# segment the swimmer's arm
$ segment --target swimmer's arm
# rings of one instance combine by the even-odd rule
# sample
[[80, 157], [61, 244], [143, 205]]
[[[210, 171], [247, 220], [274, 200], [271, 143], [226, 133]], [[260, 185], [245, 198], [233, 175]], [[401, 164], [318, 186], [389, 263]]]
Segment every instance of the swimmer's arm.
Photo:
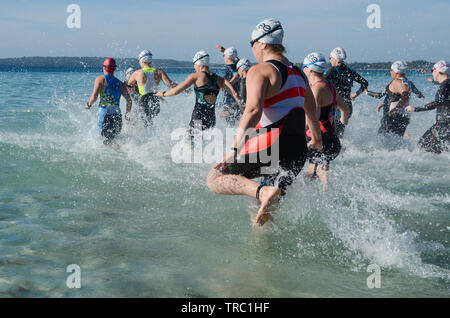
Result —
[[444, 91], [440, 91], [435, 101], [432, 102], [427, 104], [422, 107], [418, 107], [410, 106], [414, 108], [413, 109], [412, 111], [416, 112], [427, 111], [435, 109], [445, 105], [448, 105], [449, 101], [445, 100], [445, 98], [443, 92]]
[[166, 85], [167, 87], [172, 88], [176, 87], [178, 85], [174, 82], [173, 82], [163, 70], [158, 70], [159, 74], [160, 74], [161, 78]]
[[357, 97], [358, 96], [366, 89], [368, 88], [368, 81], [359, 74], [356, 72], [352, 70], [352, 79], [360, 84], [360, 89], [355, 93]]
[[425, 98], [425, 96], [419, 91], [415, 85], [411, 82], [411, 89], [414, 94], [419, 98]]
[[224, 89], [230, 93], [232, 95], [236, 102], [239, 106], [241, 110], [244, 110], [244, 107], [243, 107], [241, 102], [239, 96], [229, 81], [221, 77], [218, 77], [218, 82], [219, 88]]
[[98, 97], [98, 96], [104, 85], [103, 86], [104, 77], [102, 76], [98, 76], [95, 81], [93, 91], [89, 100], [88, 103], [85, 108], [88, 109], [95, 103]]
[[247, 97], [246, 106], [243, 114], [240, 120], [233, 143], [233, 147], [238, 149], [243, 146], [247, 129], [251, 129], [255, 127], [261, 118], [263, 110], [264, 99], [269, 82], [269, 78], [261, 74], [261, 65], [258, 65], [249, 70], [247, 77]]
[[155, 94], [155, 96], [164, 97], [173, 96], [177, 95], [182, 92], [195, 83], [196, 79], [196, 73], [189, 75], [187, 79], [183, 82], [171, 89], [163, 93], [164, 92], [159, 92]]
[[318, 120], [317, 111], [317, 106], [315, 98], [311, 89], [307, 83], [305, 97], [304, 107], [306, 122], [311, 132], [311, 137], [312, 139], [308, 145], [314, 145], [312, 148], [319, 150], [322, 149], [322, 137]]
[[378, 99], [382, 98], [385, 94], [381, 92], [373, 92], [366, 89], [366, 91], [365, 89], [366, 94], [370, 96]]
[[341, 112], [341, 116], [340, 120], [343, 125], [347, 126], [350, 113], [350, 108], [348, 105], [342, 98], [338, 93], [336, 96], [337, 106], [337, 107]]
[[229, 82], [233, 85], [238, 81], [240, 77], [238, 73], [236, 73], [230, 80]]
[[128, 81], [128, 85], [133, 87], [133, 86], [137, 84], [137, 80], [136, 77], [137, 75], [139, 70], [134, 72], [133, 73], [130, 77]]
[[226, 49], [222, 46], [218, 44], [217, 43], [216, 47], [222, 54], [225, 50]]
[[129, 113], [131, 111], [132, 105], [132, 101], [130, 96], [128, 92], [128, 90], [126, 84], [122, 83], [122, 95], [125, 99], [127, 104], [126, 109], [126, 113]]

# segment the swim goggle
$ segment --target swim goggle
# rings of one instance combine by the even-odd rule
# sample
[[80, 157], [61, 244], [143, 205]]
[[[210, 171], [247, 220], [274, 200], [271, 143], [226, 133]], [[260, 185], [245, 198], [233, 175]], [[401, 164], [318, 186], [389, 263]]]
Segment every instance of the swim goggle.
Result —
[[324, 67], [320, 65], [316, 65], [316, 63], [321, 62], [326, 62], [325, 60], [321, 59], [319, 60], [318, 60], [314, 62], [304, 65], [303, 64], [303, 68], [307, 67], [311, 65], [315, 65], [321, 68], [325, 68]]
[[266, 33], [265, 33], [258, 37], [250, 41], [251, 48], [252, 46], [253, 48], [254, 43], [255, 43], [262, 38], [278, 30], [282, 29], [282, 26], [281, 25], [277, 25], [276, 27]]
[[195, 63], [201, 59], [202, 59], [209, 56], [209, 54], [205, 54], [207, 55], [204, 55], [196, 59], [193, 63], [195, 66]]

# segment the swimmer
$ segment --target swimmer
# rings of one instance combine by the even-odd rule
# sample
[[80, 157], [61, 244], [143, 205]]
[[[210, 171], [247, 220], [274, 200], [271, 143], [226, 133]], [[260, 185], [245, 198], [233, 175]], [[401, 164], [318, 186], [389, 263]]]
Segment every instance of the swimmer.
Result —
[[[231, 83], [235, 91], [239, 91], [240, 85], [240, 77], [237, 68], [237, 63], [239, 62], [238, 53], [236, 49], [232, 47], [225, 49], [222, 45], [217, 45], [218, 50], [223, 53], [223, 57], [226, 65], [226, 71], [224, 77], [227, 80]], [[223, 106], [223, 112], [219, 116], [220, 118], [224, 117], [229, 127], [233, 127], [239, 119], [241, 115], [242, 111], [235, 101], [232, 95], [228, 94], [228, 92], [224, 92], [224, 97], [222, 102]]]
[[[325, 194], [328, 182], [328, 174], [330, 163], [333, 160], [339, 155], [341, 148], [340, 141], [334, 129], [334, 117], [335, 109], [339, 108], [341, 112], [340, 122], [346, 127], [350, 111], [350, 107], [345, 102], [336, 91], [336, 89], [332, 83], [324, 79], [324, 73], [326, 69], [326, 60], [323, 54], [314, 52], [308, 55], [303, 62], [303, 68], [304, 72], [307, 76], [318, 107], [318, 114], [322, 136], [323, 149], [319, 151], [315, 150], [309, 150], [308, 155], [308, 159], [310, 163], [305, 173], [313, 178], [318, 176], [322, 184], [322, 189]], [[312, 135], [308, 129], [307, 136]]]
[[184, 91], [194, 84], [194, 90], [196, 97], [196, 101], [189, 126], [189, 133], [191, 145], [194, 146], [195, 133], [195, 129], [202, 130], [213, 128], [216, 124], [215, 107], [217, 96], [222, 88], [226, 90], [232, 95], [236, 103], [240, 105], [239, 96], [230, 83], [225, 79], [212, 72], [209, 68], [209, 54], [204, 51], [199, 51], [194, 55], [193, 62], [195, 72], [188, 77], [185, 81], [168, 91], [160, 92], [156, 93], [155, 96], [164, 97], [174, 96]]
[[114, 75], [116, 67], [116, 61], [112, 58], [106, 58], [103, 64], [103, 69], [104, 75], [99, 76], [95, 79], [93, 92], [85, 107], [87, 110], [94, 104], [100, 94], [100, 100], [98, 109], [99, 113], [98, 129], [102, 137], [105, 137], [104, 144], [114, 146], [113, 141], [120, 132], [122, 128], [122, 117], [120, 107], [120, 97], [123, 96], [126, 100], [127, 103], [126, 114], [130, 112], [132, 106], [132, 102], [127, 90], [127, 87], [118, 79]]
[[436, 122], [431, 128], [426, 131], [419, 141], [419, 146], [427, 152], [433, 152], [438, 154], [449, 150], [450, 138], [450, 81], [449, 77], [450, 69], [450, 64], [442, 60], [433, 65], [433, 80], [441, 84], [435, 97], [435, 101], [428, 104], [422, 107], [415, 107], [411, 105], [406, 107], [406, 111], [411, 112], [418, 112], [436, 109]]
[[161, 80], [165, 83], [167, 87], [172, 88], [178, 85], [172, 81], [163, 70], [152, 67], [152, 53], [148, 50], [144, 50], [139, 54], [138, 58], [141, 69], [134, 72], [128, 80], [128, 85], [133, 86], [137, 83], [140, 96], [138, 104], [141, 112], [141, 117], [143, 120], [146, 127], [151, 126], [154, 118], [160, 113], [160, 98], [154, 96], [157, 91]]
[[406, 78], [407, 64], [403, 61], [397, 61], [392, 64], [390, 73], [393, 80], [387, 85], [383, 92], [377, 93], [366, 90], [365, 92], [370, 96], [377, 98], [381, 98], [385, 96], [384, 102], [378, 105], [377, 110], [379, 111], [383, 108], [383, 116], [380, 122], [380, 127], [377, 134], [394, 134], [403, 137], [410, 120], [410, 114], [406, 112], [405, 108], [409, 103], [410, 93], [413, 92], [420, 98], [424, 98], [423, 94], [417, 89], [413, 83]]
[[[254, 222], [255, 225], [262, 226], [271, 219], [270, 208], [285, 193], [287, 186], [291, 185], [305, 163], [308, 149], [305, 134], [305, 120], [311, 129], [312, 139], [309, 143], [310, 147], [317, 150], [322, 149], [321, 134], [317, 117], [315, 100], [305, 75], [299, 70], [283, 55], [285, 49], [282, 43], [284, 31], [279, 21], [272, 19], [266, 19], [258, 24], [253, 31], [250, 42], [252, 50], [258, 64], [252, 66], [247, 75], [247, 95], [246, 106], [234, 139], [231, 152], [227, 153], [222, 162], [214, 166], [207, 178], [207, 185], [212, 192], [229, 195], [244, 195], [258, 199], [261, 204]], [[265, 182], [261, 183], [250, 180], [264, 176]], [[270, 171], [275, 165], [276, 171]], [[269, 161], [263, 160], [269, 156]]]
[[[353, 110], [352, 101], [355, 100], [368, 86], [368, 82], [363, 77], [353, 70], [348, 67], [344, 62], [347, 57], [345, 50], [339, 47], [332, 50], [330, 54], [330, 61], [332, 66], [327, 73], [325, 79], [333, 83], [337, 90], [337, 92], [344, 100], [346, 104], [350, 106], [350, 118]], [[339, 110], [337, 110], [337, 115], [335, 118], [335, 129], [338, 136], [342, 139], [345, 128], [340, 121], [340, 117]], [[355, 93], [351, 94], [351, 90], [354, 82], [361, 84], [359, 90]]]

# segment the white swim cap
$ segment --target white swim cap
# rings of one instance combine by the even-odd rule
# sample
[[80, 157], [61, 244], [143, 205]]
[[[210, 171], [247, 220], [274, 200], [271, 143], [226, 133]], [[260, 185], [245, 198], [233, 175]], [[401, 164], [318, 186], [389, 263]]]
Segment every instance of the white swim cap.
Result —
[[134, 71], [135, 71], [134, 68], [131, 67], [126, 70], [126, 75], [127, 77], [131, 76]]
[[229, 48], [227, 48], [224, 52], [224, 56], [226, 56], [228, 58], [233, 60], [237, 58], [238, 57], [238, 53], [236, 49], [237, 48], [231, 47]]
[[347, 55], [344, 49], [340, 47], [336, 47], [338, 48], [334, 48], [329, 55], [338, 61], [344, 61], [347, 57]]
[[139, 54], [138, 59], [138, 60], [143, 62], [146, 63], [151, 63], [152, 61], [152, 53], [148, 50], [144, 50]]
[[450, 64], [443, 60], [439, 60], [435, 65], [434, 63], [433, 70], [439, 71], [437, 72], [445, 74], [450, 74]]
[[397, 61], [392, 64], [391, 69], [392, 70], [396, 73], [399, 74], [405, 74], [407, 69], [407, 63], [403, 61]]
[[313, 71], [319, 73], [324, 73], [326, 69], [326, 59], [324, 55], [320, 53], [316, 52], [315, 52], [308, 54], [305, 58], [303, 62], [303, 67], [307, 67]]
[[284, 31], [279, 21], [272, 18], [266, 19], [259, 23], [255, 28], [252, 33], [251, 37], [253, 42], [259, 42], [269, 44], [282, 44], [283, 37], [284, 35]]
[[208, 66], [209, 64], [209, 54], [205, 51], [201, 50], [203, 51], [199, 51], [194, 55], [193, 62], [193, 63], [202, 66]]
[[250, 61], [248, 59], [244, 58], [242, 60], [241, 58], [237, 64], [237, 69], [247, 70], [250, 69], [251, 65]]

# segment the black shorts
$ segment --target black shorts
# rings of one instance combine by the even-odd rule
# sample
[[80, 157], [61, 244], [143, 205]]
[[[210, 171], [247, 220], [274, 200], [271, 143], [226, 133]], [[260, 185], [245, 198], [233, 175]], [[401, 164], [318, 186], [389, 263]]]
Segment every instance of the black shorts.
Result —
[[215, 105], [208, 104], [204, 104], [196, 103], [191, 118], [189, 125], [191, 128], [195, 128], [203, 130], [209, 129], [214, 127], [216, 123], [215, 109]]
[[157, 116], [160, 112], [160, 98], [150, 93], [151, 94], [147, 94], [140, 97], [138, 105], [139, 105], [141, 113], [141, 118], [143, 119], [144, 123], [146, 126], [151, 124], [152, 123], [152, 119]]
[[409, 117], [403, 115], [403, 114], [396, 113], [391, 116], [387, 114], [385, 114], [381, 120], [381, 125], [378, 132], [380, 134], [394, 134], [403, 137], [404, 134], [408, 125], [409, 125], [410, 121]]
[[106, 143], [110, 142], [113, 139], [119, 134], [122, 128], [122, 115], [120, 114], [115, 114], [113, 115], [105, 115], [103, 120], [101, 134], [103, 136], [106, 138]]

